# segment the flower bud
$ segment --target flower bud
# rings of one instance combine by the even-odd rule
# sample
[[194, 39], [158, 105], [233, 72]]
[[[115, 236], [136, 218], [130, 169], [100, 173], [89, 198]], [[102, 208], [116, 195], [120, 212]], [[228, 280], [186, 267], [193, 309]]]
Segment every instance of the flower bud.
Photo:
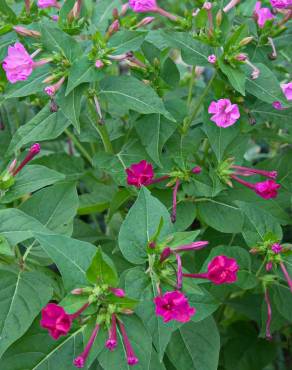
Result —
[[217, 12], [216, 17], [216, 24], [219, 28], [222, 22], [222, 13], [221, 9]]
[[248, 37], [247, 37], [241, 40], [239, 44], [239, 46], [244, 46], [248, 44], [252, 41], [253, 41], [254, 37], [250, 36]]
[[13, 28], [15, 32], [22, 36], [26, 36], [38, 38], [41, 36], [40, 32], [33, 30], [26, 29], [25, 27], [19, 26], [14, 26]]

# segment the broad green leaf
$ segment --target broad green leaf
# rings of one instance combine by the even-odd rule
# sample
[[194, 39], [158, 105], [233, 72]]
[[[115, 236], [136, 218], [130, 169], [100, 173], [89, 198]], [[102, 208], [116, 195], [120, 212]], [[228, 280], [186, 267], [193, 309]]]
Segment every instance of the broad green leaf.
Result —
[[12, 22], [17, 22], [17, 17], [13, 10], [7, 4], [6, 0], [0, 0], [0, 5], [1, 11], [6, 17], [6, 19]]
[[166, 142], [176, 129], [176, 124], [166, 119], [159, 114], [152, 114], [143, 117], [135, 123], [135, 127], [141, 141], [150, 157], [160, 166], [162, 166], [161, 161], [161, 154], [163, 147]]
[[292, 323], [291, 311], [292, 299], [292, 295], [290, 290], [288, 286], [286, 287], [279, 285], [273, 287], [273, 300], [279, 313], [287, 320]]
[[51, 140], [56, 138], [69, 126], [70, 122], [61, 111], [56, 112], [51, 114], [50, 110], [49, 105], [46, 105], [41, 111], [28, 122], [20, 127], [16, 132], [13, 137], [8, 149], [8, 155], [10, 155], [15, 151], [19, 150], [24, 145], [38, 141], [39, 142], [47, 140]]
[[95, 189], [94, 187], [94, 192], [87, 193], [80, 196], [80, 204], [78, 210], [78, 215], [92, 214], [98, 212], [102, 212], [108, 208], [112, 199], [114, 191], [113, 187], [108, 186], [101, 184], [96, 184]]
[[209, 370], [217, 370], [218, 366], [220, 346], [220, 340], [219, 333], [214, 320], [211, 317], [197, 323], [191, 322], [187, 323], [174, 333], [173, 333], [172, 338], [167, 348], [167, 355], [176, 368], [180, 369]]
[[86, 272], [96, 252], [96, 248], [91, 244], [64, 236], [58, 235], [49, 235], [35, 232], [34, 235], [36, 239], [47, 254], [56, 264], [61, 273], [66, 290], [70, 290], [82, 286], [87, 285]]
[[1, 338], [0, 345], [0, 357], [10, 345], [21, 336], [22, 336], [29, 327], [33, 320], [50, 299], [52, 295], [52, 290], [45, 275], [38, 272], [23, 272], [11, 271], [4, 269], [0, 269], [0, 334]]
[[237, 91], [244, 96], [245, 96], [245, 92], [246, 76], [244, 72], [238, 67], [239, 68], [234, 68], [219, 59], [218, 61], [221, 71], [225, 74], [233, 88]]
[[64, 179], [64, 175], [61, 174], [55, 171], [39, 165], [29, 165], [24, 168], [15, 178], [15, 183], [1, 199], [1, 203], [9, 203], [13, 201], [22, 197], [22, 196], [35, 191]]
[[246, 242], [250, 247], [254, 247], [258, 242], [264, 242], [266, 237], [270, 234], [273, 234], [274, 238], [281, 240], [282, 238], [282, 230], [280, 225], [275, 218], [268, 213], [257, 206], [247, 203], [237, 201], [236, 203], [238, 204], [245, 217], [243, 226], [242, 230], [242, 234]]
[[196, 309], [195, 315], [190, 319], [194, 322], [198, 322], [203, 320], [210, 316], [214, 312], [216, 311], [219, 306], [219, 302], [206, 290], [200, 287], [201, 291], [201, 292], [197, 294], [192, 293], [188, 295], [189, 304]]
[[76, 214], [78, 206], [78, 197], [76, 187], [76, 185], [72, 183], [60, 183], [43, 189], [37, 192], [20, 206], [20, 210], [33, 217], [39, 221], [50, 230], [60, 233], [63, 233], [67, 226], [73, 219]]
[[221, 232], [228, 233], [239, 233], [242, 229], [244, 219], [241, 211], [239, 207], [232, 203], [228, 199], [222, 198], [216, 198], [214, 199], [210, 199], [206, 202], [198, 203], [197, 207], [198, 207], [199, 214], [207, 225]]
[[112, 48], [115, 48], [113, 55], [117, 54], [117, 55], [125, 53], [130, 51], [134, 51], [138, 50], [143, 42], [145, 37], [147, 33], [139, 31], [138, 31], [121, 30], [112, 36], [109, 41], [108, 46]]
[[163, 36], [167, 42], [168, 46], [181, 50], [183, 60], [188, 64], [191, 65], [207, 66], [210, 65], [207, 58], [211, 53], [209, 47], [198, 40], [196, 40], [192, 37], [190, 33], [180, 32], [163, 32]]
[[5, 237], [0, 234], [0, 255], [8, 256], [13, 257], [15, 256], [15, 254], [12, 248], [8, 242]]
[[107, 256], [103, 254], [100, 248], [98, 248], [96, 253], [86, 273], [87, 280], [93, 284], [97, 284], [99, 285], [106, 284], [112, 287], [116, 286], [118, 282], [118, 278], [117, 273], [111, 260]]
[[25, 335], [20, 339], [6, 352], [1, 360], [1, 370], [29, 370], [45, 370], [51, 368], [51, 369], [66, 370], [74, 370], [77, 368], [73, 365], [73, 361], [76, 356], [83, 351], [84, 334], [85, 328], [83, 325], [81, 328], [65, 337], [61, 337], [58, 341], [54, 341], [48, 334], [47, 330], [41, 329], [39, 324], [39, 320], [37, 320]]
[[120, 11], [121, 3], [119, 0], [114, 0], [109, 2], [108, 0], [101, 0], [95, 5], [94, 10], [92, 18], [92, 28], [94, 32], [98, 31], [102, 33], [104, 33], [107, 29], [110, 23], [109, 23], [112, 19], [112, 12], [114, 8], [117, 8], [119, 12]]
[[65, 56], [71, 63], [84, 52], [83, 51], [80, 45], [75, 39], [64, 32], [60, 30], [54, 22], [47, 22], [49, 21], [40, 23], [40, 30], [42, 37], [41, 39], [43, 44], [46, 49], [52, 52], [56, 52], [60, 54]]
[[121, 76], [119, 77], [107, 77], [100, 82], [100, 96], [105, 97], [110, 104], [120, 106], [125, 110], [133, 110], [143, 114], [159, 113], [163, 115], [169, 120], [174, 121], [174, 119], [170, 113], [166, 110], [162, 101], [153, 89], [137, 79], [130, 76]]
[[146, 249], [149, 240], [155, 233], [162, 217], [164, 221], [164, 225], [160, 234], [160, 239], [172, 232], [172, 226], [169, 214], [166, 208], [155, 198], [151, 194], [146, 188], [142, 188], [135, 203], [131, 208], [126, 218], [121, 227], [119, 235], [119, 246], [125, 258], [129, 261], [135, 264], [139, 264], [144, 263], [147, 257]]
[[0, 234], [6, 238], [8, 242], [12, 245], [22, 242], [33, 237], [33, 232], [39, 232], [50, 233], [50, 231], [44, 227], [41, 223], [32, 217], [17, 209], [9, 208], [11, 209], [0, 209]]

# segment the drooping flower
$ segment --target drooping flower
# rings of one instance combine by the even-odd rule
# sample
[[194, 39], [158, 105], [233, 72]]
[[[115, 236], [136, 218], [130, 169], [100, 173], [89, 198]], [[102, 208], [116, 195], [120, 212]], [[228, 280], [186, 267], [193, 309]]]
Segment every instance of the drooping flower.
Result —
[[208, 62], [212, 64], [215, 64], [217, 60], [217, 59], [216, 55], [212, 54], [208, 56]]
[[61, 7], [59, 3], [55, 0], [38, 0], [37, 2], [37, 6], [42, 9], [48, 8], [52, 7], [59, 8]]
[[51, 97], [53, 97], [60, 88], [64, 82], [65, 81], [65, 77], [62, 77], [61, 79], [54, 84], [49, 86], [45, 87], [44, 92]]
[[73, 364], [78, 368], [82, 368], [84, 367], [89, 354], [91, 349], [99, 330], [99, 325], [97, 324], [94, 329], [88, 342], [84, 350], [79, 356], [74, 359]]
[[67, 335], [71, 328], [72, 322], [73, 321], [71, 316], [65, 312], [64, 308], [58, 305], [53, 303], [49, 303], [42, 311], [42, 318], [40, 323], [43, 328], [48, 329], [49, 333], [53, 339], [57, 340], [61, 335]]
[[261, 1], [257, 1], [254, 10], [254, 15], [256, 19], [257, 23], [260, 28], [263, 28], [265, 24], [267, 21], [275, 18], [275, 16], [274, 16], [269, 8], [262, 8], [261, 5]]
[[213, 101], [210, 105], [207, 112], [214, 115], [211, 117], [211, 121], [215, 122], [218, 127], [222, 127], [225, 128], [230, 126], [234, 124], [240, 118], [240, 114], [239, 109], [237, 104], [232, 104], [230, 100], [228, 99], [219, 99], [217, 102]]
[[237, 274], [239, 267], [236, 260], [232, 258], [227, 257], [223, 255], [215, 257], [209, 262], [207, 272], [203, 273], [195, 274], [182, 274], [186, 277], [196, 278], [207, 279], [217, 285], [224, 284], [229, 284], [234, 283], [237, 279]]
[[277, 9], [283, 9], [292, 8], [292, 0], [270, 0], [272, 7], [273, 7]]
[[157, 5], [156, 0], [129, 0], [129, 5], [135, 13], [136, 12], [144, 12], [155, 11], [157, 7]]
[[124, 324], [119, 320], [118, 321], [118, 322], [122, 335], [125, 348], [127, 357], [127, 361], [128, 365], [132, 366], [137, 364], [139, 361], [137, 357], [134, 352], [133, 348], [128, 337]]
[[71, 328], [72, 323], [75, 318], [79, 317], [82, 312], [89, 306], [89, 303], [84, 304], [79, 310], [72, 314], [67, 314], [64, 308], [54, 303], [49, 303], [46, 307], [42, 309], [42, 318], [40, 324], [43, 328], [47, 329], [52, 338], [56, 340], [63, 335], [67, 335]]
[[269, 199], [276, 198], [278, 194], [278, 190], [281, 186], [282, 185], [278, 184], [273, 180], [272, 180], [269, 179], [262, 182], [259, 182], [255, 184], [255, 192], [260, 196], [265, 199]]
[[281, 88], [288, 101], [292, 101], [292, 82], [290, 82], [286, 84], [281, 84]]
[[138, 188], [142, 186], [146, 186], [151, 184], [154, 176], [154, 172], [153, 169], [152, 164], [147, 162], [146, 160], [143, 160], [138, 163], [134, 164], [133, 164], [128, 168], [126, 169], [127, 177], [127, 181], [128, 185], [132, 185]]
[[190, 321], [191, 317], [195, 314], [195, 308], [191, 307], [190, 306], [187, 298], [184, 294], [179, 291], [173, 291], [167, 292], [164, 295], [155, 297], [154, 301], [156, 308], [155, 312], [157, 316], [162, 316], [164, 322], [168, 322], [172, 320], [184, 323]]
[[109, 336], [106, 342], [105, 346], [111, 351], [112, 351], [116, 348], [117, 344], [117, 332], [116, 321], [116, 317], [114, 313], [112, 316], [111, 326], [109, 330]]
[[8, 47], [8, 54], [4, 60], [2, 66], [6, 73], [7, 78], [11, 83], [15, 83], [19, 81], [23, 81], [27, 79], [31, 74], [33, 70], [34, 66], [34, 62], [33, 60], [24, 47], [21, 43], [18, 42], [13, 45]]

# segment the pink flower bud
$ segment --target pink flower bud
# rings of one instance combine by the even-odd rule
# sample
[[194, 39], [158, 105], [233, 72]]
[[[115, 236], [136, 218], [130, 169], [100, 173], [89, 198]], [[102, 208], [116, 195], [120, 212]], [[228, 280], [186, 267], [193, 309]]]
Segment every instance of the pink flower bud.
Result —
[[210, 2], [205, 2], [203, 5], [203, 9], [210, 10], [212, 9], [212, 3]]
[[212, 54], [208, 56], [208, 62], [212, 64], [215, 64], [217, 60], [217, 59], [216, 55]]
[[104, 62], [103, 64], [102, 60], [98, 60], [100, 59], [96, 60], [95, 65], [96, 68], [100, 69], [104, 67]]
[[146, 17], [141, 20], [136, 26], [136, 28], [138, 28], [148, 25], [154, 21], [155, 19], [155, 17], [149, 17], [151, 16], [147, 17]]
[[273, 263], [271, 261], [267, 263], [265, 267], [267, 272], [271, 271], [273, 267]]
[[33, 30], [26, 29], [25, 27], [19, 26], [15, 26], [13, 27], [14, 31], [23, 36], [26, 36], [38, 38], [41, 36], [40, 32]]
[[200, 174], [202, 172], [202, 168], [200, 166], [196, 166], [190, 171], [194, 174]]
[[123, 289], [119, 288], [109, 288], [110, 291], [116, 296], [121, 298], [125, 297], [125, 291]]

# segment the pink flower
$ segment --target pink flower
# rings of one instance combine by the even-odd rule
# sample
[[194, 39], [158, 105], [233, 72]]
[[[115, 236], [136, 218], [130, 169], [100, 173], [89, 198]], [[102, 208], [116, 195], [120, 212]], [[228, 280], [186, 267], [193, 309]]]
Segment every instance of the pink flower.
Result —
[[292, 82], [290, 82], [286, 84], [281, 84], [281, 88], [288, 101], [291, 101], [292, 99]]
[[128, 185], [132, 185], [138, 188], [139, 188], [144, 185], [145, 186], [150, 185], [152, 182], [154, 175], [152, 164], [147, 162], [146, 160], [143, 160], [138, 163], [134, 164], [133, 164], [128, 168], [126, 169], [127, 177], [127, 181]]
[[129, 0], [129, 4], [133, 11], [136, 12], [145, 12], [152, 11], [156, 10], [157, 7], [156, 0]]
[[273, 107], [278, 110], [283, 110], [283, 107], [281, 102], [279, 101], [274, 101], [272, 104]]
[[271, 248], [274, 253], [277, 254], [281, 253], [282, 249], [282, 248], [281, 244], [277, 243], [274, 243]]
[[103, 64], [102, 60], [98, 60], [100, 59], [96, 60], [95, 65], [96, 68], [100, 69], [104, 67], [104, 62]]
[[273, 7], [277, 9], [282, 9], [291, 8], [292, 6], [292, 0], [270, 0], [272, 7]]
[[123, 289], [117, 288], [109, 288], [109, 289], [115, 296], [120, 297], [120, 298], [125, 297], [125, 291]]
[[215, 64], [217, 60], [217, 59], [216, 55], [212, 54], [208, 56], [208, 62], [212, 64]]
[[40, 324], [43, 328], [48, 329], [49, 333], [53, 339], [57, 340], [61, 335], [67, 335], [71, 328], [72, 322], [73, 320], [71, 316], [65, 312], [64, 308], [58, 305], [53, 303], [49, 303], [42, 311], [42, 318]]
[[228, 99], [219, 99], [217, 102], [213, 101], [210, 105], [208, 109], [208, 113], [210, 113], [214, 115], [211, 117], [211, 121], [215, 122], [218, 127], [222, 127], [225, 128], [230, 126], [234, 124], [240, 117], [240, 113], [237, 104], [232, 104], [230, 100]]
[[38, 0], [37, 5], [38, 7], [42, 9], [52, 7], [60, 8], [60, 6], [57, 2], [56, 0]]
[[99, 330], [99, 325], [97, 324], [94, 329], [88, 342], [84, 350], [78, 357], [74, 359], [73, 364], [78, 368], [82, 368], [84, 367], [89, 354], [91, 349]]
[[213, 282], [214, 284], [219, 285], [225, 283], [229, 284], [235, 282], [237, 279], [237, 271], [240, 269], [235, 259], [224, 256], [218, 256], [214, 258], [208, 265], [208, 269], [207, 278]]
[[52, 85], [45, 87], [44, 92], [45, 90], [45, 93], [51, 97], [55, 95], [56, 93], [60, 88], [64, 82], [65, 81], [65, 77], [62, 77], [59, 81]]
[[126, 352], [127, 357], [127, 361], [128, 365], [132, 366], [137, 364], [139, 361], [135, 354], [129, 339], [124, 325], [121, 321], [118, 321], [119, 326], [122, 334], [124, 345]]
[[235, 173], [236, 175], [245, 176], [249, 176], [257, 174], [260, 175], [267, 177], [267, 178], [276, 179], [278, 175], [277, 171], [269, 171], [257, 169], [246, 167], [234, 165], [233, 164], [230, 168], [235, 169]]
[[25, 165], [29, 162], [39, 153], [41, 149], [40, 144], [36, 143], [35, 142], [30, 148], [29, 152], [23, 160], [16, 169], [13, 170], [12, 175], [14, 176], [22, 170]]
[[258, 26], [261, 28], [263, 28], [266, 22], [267, 21], [275, 18], [275, 16], [274, 16], [269, 8], [261, 8], [261, 1], [257, 1], [256, 4], [254, 11], [254, 15], [257, 21]]
[[4, 60], [2, 66], [6, 73], [7, 78], [11, 83], [15, 83], [19, 81], [24, 81], [30, 76], [33, 71], [34, 66], [34, 62], [33, 60], [24, 47], [21, 43], [18, 42], [13, 45], [8, 47], [8, 54]]
[[136, 26], [136, 28], [138, 28], [151, 24], [155, 19], [155, 17], [149, 17], [151, 16], [147, 17], [146, 17], [141, 20]]
[[109, 331], [109, 337], [105, 344], [106, 348], [107, 348], [111, 351], [112, 351], [116, 348], [117, 344], [117, 334], [116, 321], [116, 317], [113, 313], [112, 318], [112, 320], [111, 327]]
[[188, 299], [184, 295], [184, 294], [179, 291], [170, 291], [172, 292], [167, 292], [162, 296], [158, 296], [154, 298], [154, 301], [156, 308], [155, 312], [157, 316], [162, 316], [165, 323], [173, 320], [184, 323], [190, 321], [191, 317], [195, 314], [195, 308], [189, 306]]
[[282, 185], [278, 184], [273, 180], [272, 180], [269, 179], [262, 182], [259, 182], [255, 184], [255, 188], [254, 188], [256, 193], [263, 198], [266, 199], [276, 198], [278, 194], [277, 192], [278, 190], [281, 186]]

